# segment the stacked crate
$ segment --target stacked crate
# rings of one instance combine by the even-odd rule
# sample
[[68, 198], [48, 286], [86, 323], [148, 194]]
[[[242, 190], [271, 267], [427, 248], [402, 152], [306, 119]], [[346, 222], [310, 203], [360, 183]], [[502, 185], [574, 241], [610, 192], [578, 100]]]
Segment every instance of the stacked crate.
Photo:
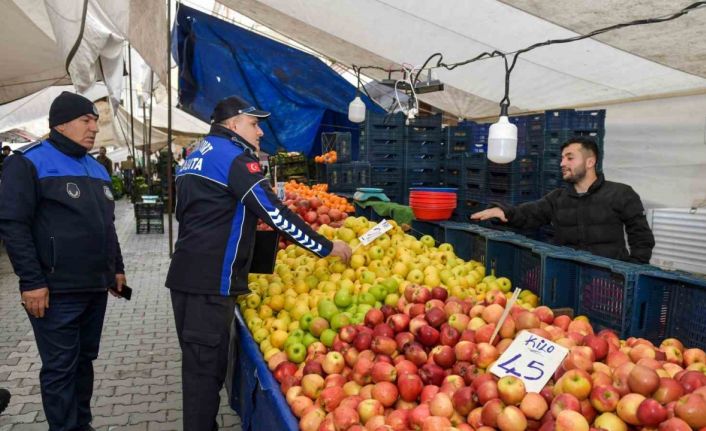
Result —
[[499, 202], [510, 205], [516, 205], [537, 199], [538, 195], [538, 156], [527, 155], [516, 159], [515, 161], [505, 164], [498, 164], [491, 162], [487, 162], [486, 187], [487, 193], [486, 197], [488, 202]]
[[365, 123], [361, 126], [360, 133], [358, 161], [369, 163], [370, 168], [369, 183], [370, 187], [382, 188], [385, 194], [394, 202], [402, 202], [406, 190], [404, 182], [406, 129], [405, 116], [401, 114], [387, 115], [380, 115], [368, 113]]
[[444, 140], [442, 136], [441, 115], [409, 119], [406, 129], [406, 145], [404, 153], [405, 163], [404, 162], [405, 186], [403, 203], [408, 203], [409, 188], [416, 187], [439, 187], [441, 183], [441, 164], [446, 152]]

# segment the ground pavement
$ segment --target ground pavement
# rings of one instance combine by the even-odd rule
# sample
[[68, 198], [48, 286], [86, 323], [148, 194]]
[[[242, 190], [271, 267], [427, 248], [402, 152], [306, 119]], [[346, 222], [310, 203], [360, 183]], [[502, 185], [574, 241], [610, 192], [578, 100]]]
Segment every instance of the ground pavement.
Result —
[[[95, 380], [93, 401], [94, 427], [98, 430], [181, 430], [182, 402], [180, 368], [180, 354], [168, 291], [163, 285], [169, 265], [167, 236], [165, 219], [165, 234], [136, 234], [132, 205], [121, 199], [116, 206], [116, 226], [124, 257], [128, 283], [134, 290], [131, 302], [110, 297], [101, 342], [99, 357], [95, 362]], [[6, 253], [3, 249], [0, 253], [0, 387], [7, 387], [12, 393], [12, 399], [6, 411], [0, 415], [0, 431], [21, 431], [48, 430], [41, 404], [38, 377], [40, 362], [30, 324], [20, 304], [16, 277], [13, 272]], [[240, 419], [228, 406], [224, 390], [218, 420], [222, 430], [240, 430]]]

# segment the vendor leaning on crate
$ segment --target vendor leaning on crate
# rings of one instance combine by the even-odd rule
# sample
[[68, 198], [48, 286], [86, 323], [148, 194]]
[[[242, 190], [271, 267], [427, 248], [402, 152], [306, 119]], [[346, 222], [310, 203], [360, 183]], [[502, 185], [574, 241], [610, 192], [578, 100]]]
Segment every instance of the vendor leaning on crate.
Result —
[[42, 401], [50, 431], [90, 430], [91, 414], [90, 402], [93, 390], [93, 360], [97, 357], [109, 290], [121, 292], [126, 280], [120, 248], [114, 225], [114, 205], [111, 180], [103, 166], [87, 153], [93, 147], [98, 129], [98, 111], [91, 101], [77, 94], [64, 92], [52, 102], [49, 113], [50, 133], [48, 139], [25, 146], [6, 159], [0, 184], [0, 236], [5, 242], [14, 271], [19, 277], [21, 300], [32, 326], [42, 364], [40, 375]]
[[[472, 220], [485, 220], [497, 218], [516, 228], [532, 229], [551, 224], [555, 231], [554, 243], [590, 252], [597, 255], [637, 263], [648, 263], [655, 243], [653, 235], [646, 219], [644, 209], [639, 196], [629, 185], [604, 180], [604, 174], [596, 172], [596, 164], [600, 157], [599, 150], [594, 140], [583, 137], [574, 137], [563, 144], [561, 149], [562, 155], [561, 167], [563, 180], [570, 184], [566, 187], [554, 190], [537, 201], [525, 203], [515, 207], [500, 205], [471, 215]], [[629, 252], [625, 242], [625, 232], [628, 240]]]
[[209, 431], [217, 428], [215, 420], [220, 405], [219, 394], [226, 375], [231, 327], [237, 296], [248, 292], [247, 280], [252, 258], [256, 226], [258, 218], [281, 232], [298, 245], [320, 256], [337, 256], [348, 262], [352, 250], [342, 241], [331, 242], [317, 233], [279, 201], [261, 171], [257, 154], [262, 133], [258, 120], [270, 116], [237, 96], [220, 100], [213, 111], [211, 130], [188, 157], [177, 175], [177, 202], [176, 215], [179, 222], [179, 235], [165, 285], [170, 289], [177, 331], [182, 353], [183, 419], [185, 431]]

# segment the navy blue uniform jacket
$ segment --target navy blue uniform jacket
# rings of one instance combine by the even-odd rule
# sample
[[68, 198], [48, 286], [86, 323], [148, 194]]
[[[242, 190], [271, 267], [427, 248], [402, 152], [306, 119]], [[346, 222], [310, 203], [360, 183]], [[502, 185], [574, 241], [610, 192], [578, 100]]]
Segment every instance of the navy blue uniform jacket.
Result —
[[187, 159], [177, 175], [176, 184], [177, 195], [176, 216], [179, 223], [178, 238], [166, 282], [168, 288], [190, 293], [229, 296], [239, 295], [248, 291], [247, 278], [251, 263], [257, 222], [258, 218], [283, 233], [292, 241], [321, 257], [327, 256], [331, 252], [332, 242], [317, 233], [279, 201], [260, 169], [259, 161], [253, 149], [240, 137], [224, 127], [214, 124], [209, 135], [201, 141]]
[[100, 164], [81, 147], [53, 130], [49, 140], [34, 143], [16, 151], [5, 160], [0, 185], [0, 236], [4, 240], [15, 272], [20, 277], [20, 290], [24, 291], [47, 287], [53, 293], [104, 291], [115, 285], [115, 273], [124, 273], [123, 262], [114, 224], [114, 204], [110, 179], [104, 167]]

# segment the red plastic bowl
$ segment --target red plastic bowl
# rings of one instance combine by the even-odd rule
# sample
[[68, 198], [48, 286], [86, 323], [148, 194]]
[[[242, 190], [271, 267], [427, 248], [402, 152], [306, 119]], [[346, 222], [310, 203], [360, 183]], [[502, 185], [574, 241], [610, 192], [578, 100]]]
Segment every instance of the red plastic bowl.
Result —
[[415, 203], [417, 203], [427, 205], [434, 205], [438, 204], [442, 205], [453, 204], [455, 205], [457, 201], [455, 199], [451, 200], [436, 200], [410, 197], [409, 200], [411, 206]]
[[422, 208], [413, 206], [412, 209], [416, 219], [422, 221], [434, 221], [447, 220], [451, 217], [454, 208]]
[[414, 201], [410, 201], [410, 207], [427, 208], [431, 209], [440, 208], [452, 208], [452, 209], [457, 207], [457, 202], [438, 203], [440, 202], [434, 203], [427, 203]]
[[411, 193], [410, 191], [410, 196], [420, 197], [441, 198], [456, 198], [457, 194], [456, 193], [438, 192], [418, 192], [412, 191]]

